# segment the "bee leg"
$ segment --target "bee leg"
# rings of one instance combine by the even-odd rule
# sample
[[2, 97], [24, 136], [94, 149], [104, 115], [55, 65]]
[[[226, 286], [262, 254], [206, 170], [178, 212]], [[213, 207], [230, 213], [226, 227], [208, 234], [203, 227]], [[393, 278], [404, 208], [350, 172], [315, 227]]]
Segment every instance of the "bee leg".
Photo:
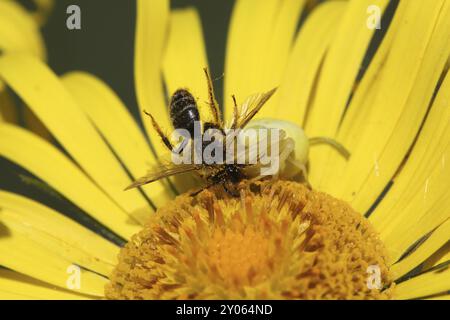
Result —
[[181, 144], [179, 148], [175, 149], [174, 149], [171, 151], [177, 154], [181, 154], [182, 153], [189, 142], [187, 139], [184, 139]]
[[231, 128], [234, 129], [236, 128], [238, 120], [239, 114], [237, 102], [235, 95], [233, 93], [232, 97], [233, 103], [233, 118]]
[[203, 69], [207, 79], [208, 91], [209, 103], [213, 117], [215, 123], [217, 127], [222, 128], [223, 126], [221, 116], [219, 109], [218, 104], [215, 97], [212, 81], [207, 68], [206, 67]]
[[173, 146], [170, 141], [168, 137], [164, 134], [161, 128], [156, 121], [152, 115], [148, 112], [144, 110], [144, 113], [150, 117], [154, 128], [157, 132], [160, 137], [161, 137], [162, 141], [167, 148], [171, 151], [173, 150]]
[[193, 197], [200, 193], [202, 191], [208, 188], [207, 187], [207, 186], [203, 187], [202, 187], [190, 193], [189, 196]]

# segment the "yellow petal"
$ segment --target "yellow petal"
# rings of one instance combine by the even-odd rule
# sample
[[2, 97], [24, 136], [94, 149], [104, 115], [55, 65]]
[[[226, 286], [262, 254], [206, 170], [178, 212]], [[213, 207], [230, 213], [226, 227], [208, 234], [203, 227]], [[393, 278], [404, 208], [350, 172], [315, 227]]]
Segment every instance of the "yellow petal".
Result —
[[[396, 234], [389, 234], [386, 236], [382, 236], [384, 242], [388, 248], [390, 255], [394, 261], [409, 247], [424, 236], [438, 225], [449, 218], [448, 209], [450, 205], [450, 194], [446, 194], [448, 195], [432, 197], [428, 200], [423, 197], [417, 198], [414, 199], [410, 206], [409, 206], [404, 209], [411, 213], [411, 217], [405, 216], [404, 225], [401, 225], [395, 222], [394, 226]], [[420, 212], [420, 207], [425, 201], [430, 201], [431, 204], [424, 206], [423, 212]], [[441, 247], [448, 238], [446, 239], [442, 239]], [[450, 176], [450, 175], [447, 175], [447, 183]], [[430, 255], [435, 252], [428, 252], [428, 255]], [[419, 209], [413, 209], [417, 206]], [[440, 246], [434, 248], [437, 250]]]
[[426, 298], [425, 300], [450, 300], [450, 294], [446, 294], [448, 295], [442, 295], [434, 296], [430, 298]]
[[412, 270], [427, 259], [430, 256], [440, 248], [449, 240], [450, 230], [450, 220], [447, 220], [444, 224], [438, 227], [425, 242], [418, 247], [415, 251], [405, 258], [398, 263], [394, 264], [391, 268], [391, 272], [397, 277], [403, 276], [403, 275]]
[[91, 299], [92, 297], [71, 292], [67, 290], [63, 290], [26, 276], [10, 270], [0, 269], [0, 300], [72, 300]]
[[[249, 95], [267, 91], [279, 85], [282, 74], [285, 69], [295, 33], [298, 20], [305, 2], [301, 0], [286, 0], [282, 1], [274, 0], [261, 1], [255, 0], [237, 0], [231, 18], [227, 43], [225, 71], [225, 91], [224, 98], [226, 119], [230, 119], [232, 111], [230, 95], [235, 94], [238, 102], [243, 102]], [[260, 116], [267, 116], [275, 114], [269, 104], [261, 111]]]
[[316, 83], [322, 61], [331, 42], [336, 32], [336, 24], [338, 24], [346, 7], [346, 2], [336, 1], [332, 1], [323, 3], [314, 10], [306, 21], [304, 25], [300, 30], [289, 58], [286, 69], [279, 86], [278, 91], [273, 98], [275, 101], [275, 113], [274, 117], [281, 119], [288, 119], [303, 127], [306, 113], [311, 101], [312, 92]]
[[394, 181], [393, 186], [370, 217], [372, 222], [380, 232], [382, 238], [391, 250], [392, 258], [396, 259], [414, 242], [435, 228], [444, 221], [450, 217], [447, 209], [450, 204], [450, 191], [447, 184], [450, 179], [450, 169], [445, 160], [450, 158], [450, 124], [448, 120], [450, 116], [449, 102], [450, 98], [450, 75], [447, 74], [435, 99], [419, 137], [407, 161]]
[[[342, 127], [343, 134], [337, 138], [349, 146], [352, 156], [342, 169], [339, 165], [339, 161], [334, 162], [331, 176], [325, 176], [330, 185], [328, 191], [352, 203], [357, 210], [364, 212], [369, 208], [395, 173], [417, 134], [439, 77], [448, 57], [450, 46], [447, 40], [449, 36], [448, 4], [436, 0], [431, 6], [418, 2], [401, 2], [399, 10], [405, 10], [404, 15], [398, 19], [394, 18], [393, 24], [399, 24], [392, 46], [374, 83], [364, 83], [372, 86], [369, 95], [365, 97], [363, 105], [351, 104], [350, 106], [360, 119], [364, 119], [364, 125], [359, 121], [344, 120]], [[368, 88], [361, 88], [363, 93]]]
[[27, 52], [43, 59], [45, 59], [45, 49], [42, 37], [40, 33], [38, 25], [35, 22], [30, 14], [17, 3], [13, 1], [0, 1], [0, 50], [4, 52]]
[[[117, 95], [105, 84], [97, 78], [89, 74], [81, 72], [73, 72], [66, 75], [62, 78], [64, 86], [68, 89], [78, 104], [89, 117], [113, 150], [127, 169], [133, 176], [136, 179], [146, 174], [149, 168], [156, 163], [155, 158], [136, 123]], [[171, 192], [169, 188], [165, 188], [161, 182], [155, 182], [144, 187], [143, 190], [150, 199], [155, 207], [159, 207], [169, 200]], [[149, 206], [146, 216], [144, 213], [141, 218], [147, 220], [151, 209]]]
[[[69, 277], [74, 274], [71, 268], [73, 262], [62, 257], [57, 253], [51, 251], [32, 240], [26, 231], [8, 227], [9, 223], [4, 223], [2, 219], [0, 222], [0, 264], [8, 268], [56, 286], [65, 289], [71, 284], [72, 278]], [[102, 296], [104, 285], [107, 283], [107, 279], [89, 271], [81, 269], [79, 274], [81, 282], [80, 288], [72, 287], [74, 291], [95, 296]]]
[[[278, 2], [278, 11], [273, 20], [272, 30], [266, 37], [266, 48], [263, 54], [262, 61], [261, 78], [255, 77], [254, 90], [262, 90], [258, 88], [265, 88], [269, 89], [279, 87], [283, 78], [286, 73], [290, 55], [292, 51], [293, 42], [299, 20], [307, 1], [303, 0], [286, 0]], [[278, 111], [275, 106], [278, 104], [274, 100], [270, 99], [265, 106], [256, 117], [267, 117], [272, 118], [278, 115]], [[331, 14], [331, 19], [334, 14]]]
[[[318, 80], [316, 94], [305, 127], [308, 136], [325, 136], [334, 137], [341, 117], [351, 93], [364, 56], [374, 33], [372, 29], [367, 27], [368, 14], [367, 8], [373, 5], [378, 6], [383, 12], [387, 4], [387, 0], [353, 0], [347, 2], [346, 8], [341, 19], [336, 26], [337, 30], [325, 58]], [[329, 150], [324, 146], [318, 146], [311, 149], [310, 158], [311, 167], [310, 178], [312, 184], [317, 185], [321, 171], [327, 159], [326, 154]]]
[[[170, 130], [170, 123], [168, 113], [168, 109], [166, 104], [163, 90], [161, 66], [168, 25], [169, 7], [169, 0], [137, 0], [137, 17], [135, 41], [135, 63], [134, 67], [135, 75], [135, 85], [137, 98], [142, 117], [144, 110], [150, 111], [163, 129]], [[144, 117], [143, 122], [151, 141], [153, 148], [157, 154], [162, 154], [168, 151], [161, 142], [159, 137], [149, 121], [148, 117]]]
[[108, 276], [116, 263], [116, 255], [118, 254], [119, 248], [101, 237], [55, 211], [36, 202], [12, 193], [0, 191], [0, 200], [2, 207], [0, 214], [1, 223], [8, 228], [18, 232], [18, 233], [26, 235], [29, 240], [34, 242], [54, 253], [83, 267], [103, 275]]
[[448, 263], [450, 260], [450, 241], [437, 251], [424, 263], [423, 268], [425, 270], [431, 269], [433, 267], [441, 265], [444, 263]]
[[[361, 82], [355, 84], [356, 88], [354, 94], [346, 111], [338, 132], [337, 140], [345, 145], [346, 148], [351, 151], [356, 148], [359, 136], [351, 131], [354, 127], [360, 128], [368, 125], [367, 118], [370, 114], [366, 111], [367, 115], [363, 112], [368, 110], [367, 105], [369, 105], [376, 95], [378, 88], [381, 84], [378, 80], [378, 76], [392, 45], [393, 40], [399, 24], [395, 22], [403, 19], [405, 8], [406, 7], [403, 2], [396, 10], [393, 22], [390, 24], [389, 28], [363, 76]], [[342, 155], [332, 150], [327, 150], [328, 159], [325, 164], [318, 173], [320, 180], [315, 182], [316, 186], [332, 194], [337, 190], [342, 182], [344, 170], [346, 167], [348, 160], [344, 159]]]
[[[208, 94], [207, 83], [203, 69], [208, 66], [203, 39], [203, 34], [200, 19], [196, 10], [191, 8], [171, 11], [168, 43], [163, 62], [163, 73], [167, 89], [169, 96], [176, 90], [180, 88], [187, 88], [197, 100], [201, 115], [204, 120], [211, 119], [211, 115], [206, 104], [208, 100]], [[169, 127], [164, 129], [171, 129]]]
[[450, 267], [445, 269], [439, 269], [434, 271], [428, 272], [408, 280], [396, 285], [394, 293], [396, 299], [409, 299], [425, 297], [445, 292], [450, 290]]
[[130, 224], [128, 215], [121, 209], [105, 194], [72, 162], [58, 150], [47, 142], [21, 128], [4, 123], [0, 125], [0, 155], [21, 166], [35, 175], [48, 184], [62, 195], [89, 214], [98, 221], [117, 233], [124, 238], [128, 238], [135, 233], [139, 231], [140, 227], [135, 224]]
[[[395, 108], [404, 102], [404, 108], [395, 126], [384, 131], [384, 127], [368, 135], [379, 135], [379, 140], [370, 136], [368, 143], [376, 152], [380, 175], [376, 174], [373, 170], [366, 175], [363, 183], [354, 200], [354, 207], [359, 208], [369, 208], [378, 195], [376, 191], [381, 192], [400, 165], [407, 153], [410, 145], [414, 140], [429, 105], [437, 84], [450, 53], [450, 6], [450, 2], [444, 2], [438, 9], [439, 17], [434, 19], [435, 24], [420, 27], [433, 31], [427, 40], [423, 39], [426, 49], [423, 54], [415, 57], [413, 64], [400, 63], [404, 56], [404, 49], [398, 50], [395, 45], [390, 52], [393, 61], [398, 60], [395, 64], [391, 66], [389, 57], [385, 66], [386, 70], [395, 70], [394, 65], [405, 67], [402, 71], [398, 69], [380, 81], [393, 85], [388, 89], [397, 97], [386, 104], [387, 98], [384, 94], [385, 90], [380, 90], [382, 95], [375, 101], [376, 108], [385, 107], [382, 118], [386, 120], [386, 113], [395, 119]], [[414, 82], [409, 92], [392, 90], [396, 83], [410, 80], [415, 64], [420, 66]], [[384, 132], [388, 133], [387, 143], [371, 144], [371, 140], [383, 141]], [[416, 39], [419, 38], [419, 34], [409, 34]], [[416, 52], [420, 52], [424, 45], [422, 43]], [[365, 158], [369, 164], [370, 161], [366, 151]], [[347, 196], [356, 188], [349, 188]], [[383, 145], [382, 149], [378, 149], [377, 145]], [[410, 72], [408, 78], [404, 72]], [[402, 97], [408, 99], [402, 101]], [[396, 77], [402, 75], [400, 79]], [[407, 93], [404, 97], [402, 93]], [[348, 178], [353, 179], [353, 175]]]
[[132, 215], [148, 207], [148, 203], [138, 190], [122, 191], [125, 187], [131, 183], [131, 179], [123, 169], [121, 165], [95, 128], [61, 83], [54, 73], [37, 59], [27, 55], [17, 54], [13, 55], [6, 55], [0, 58], [0, 75], [5, 81], [26, 103], [73, 158], [94, 181], [125, 210]]

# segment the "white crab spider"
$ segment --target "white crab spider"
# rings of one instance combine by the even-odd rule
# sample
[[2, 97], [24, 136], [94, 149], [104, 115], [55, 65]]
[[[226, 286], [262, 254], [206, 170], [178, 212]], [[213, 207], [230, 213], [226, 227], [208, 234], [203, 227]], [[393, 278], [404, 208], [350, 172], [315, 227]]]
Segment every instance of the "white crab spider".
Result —
[[[246, 129], [264, 129], [276, 128], [285, 134], [280, 136], [279, 159], [279, 172], [273, 177], [285, 179], [295, 179], [298, 177], [302, 177], [309, 186], [307, 170], [307, 166], [310, 146], [318, 144], [327, 144], [333, 147], [343, 156], [347, 159], [350, 157], [349, 151], [342, 145], [333, 139], [326, 137], [318, 137], [308, 138], [303, 129], [294, 123], [289, 121], [283, 120], [265, 118], [251, 121], [246, 127]], [[263, 178], [262, 176], [257, 176], [253, 178], [258, 179]]]

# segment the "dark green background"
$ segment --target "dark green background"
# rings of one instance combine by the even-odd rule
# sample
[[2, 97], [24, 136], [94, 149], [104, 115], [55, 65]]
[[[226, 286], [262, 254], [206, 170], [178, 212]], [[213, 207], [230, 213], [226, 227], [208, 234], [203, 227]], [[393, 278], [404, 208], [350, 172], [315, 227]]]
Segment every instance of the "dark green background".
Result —
[[[98, 76], [111, 86], [119, 95], [135, 116], [137, 112], [133, 74], [134, 41], [136, 10], [136, 2], [128, 0], [57, 0], [53, 12], [43, 30], [48, 52], [49, 64], [56, 73], [60, 74], [73, 70], [83, 70]], [[222, 76], [225, 53], [226, 36], [228, 29], [228, 25], [234, 1], [224, 0], [171, 1], [172, 8], [178, 8], [193, 6], [197, 8], [201, 17], [203, 29], [207, 47], [209, 64], [213, 75]], [[68, 30], [66, 26], [66, 20], [68, 16], [66, 9], [71, 3], [79, 6], [81, 10], [81, 30]], [[222, 84], [220, 79], [216, 86], [218, 98], [221, 99], [222, 93]]]

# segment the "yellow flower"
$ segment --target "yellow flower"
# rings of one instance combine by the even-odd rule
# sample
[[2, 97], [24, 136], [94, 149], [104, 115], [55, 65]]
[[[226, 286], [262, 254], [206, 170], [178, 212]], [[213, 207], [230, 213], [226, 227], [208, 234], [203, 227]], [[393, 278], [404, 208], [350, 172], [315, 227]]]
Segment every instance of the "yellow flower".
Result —
[[[121, 252], [118, 266], [110, 277], [111, 281], [106, 290], [106, 297], [116, 299], [369, 299], [391, 297], [392, 280], [387, 269], [388, 260], [383, 245], [368, 221], [344, 203], [324, 194], [309, 190], [301, 184], [284, 181], [273, 182], [268, 181], [245, 184], [239, 200], [216, 187], [213, 191], [205, 191], [194, 197], [184, 195], [159, 210], [140, 233], [134, 236]], [[386, 289], [382, 291], [367, 286], [367, 270], [371, 265], [379, 269], [380, 281]]]
[[[9, 170], [18, 170], [24, 181], [38, 186], [63, 204], [55, 209], [21, 194], [21, 189], [2, 183], [0, 193], [0, 266], [0, 298], [103, 298], [109, 275], [114, 274], [106, 292], [111, 297], [201, 298], [205, 297], [366, 298], [448, 298], [450, 289], [449, 248], [450, 167], [448, 163], [450, 148], [450, 79], [447, 72], [450, 52], [450, 3], [446, 1], [400, 1], [396, 9], [386, 0], [327, 1], [312, 7], [309, 1], [237, 0], [231, 19], [226, 51], [224, 114], [228, 120], [232, 111], [230, 95], [235, 94], [241, 103], [248, 95], [278, 86], [277, 92], [258, 116], [292, 121], [304, 128], [309, 136], [323, 135], [334, 137], [350, 149], [352, 155], [348, 162], [328, 148], [314, 147], [310, 155], [310, 180], [315, 189], [347, 202], [358, 214], [339, 201], [296, 184], [277, 182], [283, 191], [264, 198], [249, 186], [241, 199], [218, 200], [209, 190], [197, 196], [213, 205], [212, 215], [207, 205], [188, 204], [186, 195], [173, 201], [174, 189], [159, 181], [138, 190], [122, 191], [134, 178], [142, 175], [164, 150], [147, 119], [143, 119], [152, 148], [116, 94], [97, 78], [81, 71], [58, 76], [42, 62], [46, 55], [33, 17], [12, 1], [0, 1], [0, 107], [2, 117], [14, 122], [12, 90], [52, 135], [46, 137], [5, 121], [0, 123], [0, 154]], [[142, 0], [137, 2], [135, 61], [135, 86], [140, 109], [149, 109], [164, 128], [170, 129], [164, 85], [169, 93], [180, 87], [188, 87], [200, 102], [205, 101], [206, 87], [201, 68], [208, 66], [199, 17], [194, 9], [170, 10], [168, 0]], [[380, 267], [383, 285], [392, 285], [382, 293], [366, 289], [364, 276], [371, 264]], [[380, 32], [368, 25], [368, 7], [374, 5], [384, 12], [395, 12], [391, 21], [382, 19]], [[314, 244], [336, 244], [340, 236], [358, 249], [349, 254], [345, 246], [324, 246], [317, 269], [306, 253], [316, 253]], [[121, 281], [120, 276], [148, 280], [146, 293], [128, 281], [129, 292], [116, 293], [113, 286]], [[345, 269], [357, 280], [334, 277], [332, 271], [325, 282], [316, 280], [327, 270]], [[149, 263], [146, 269], [131, 269], [123, 257], [129, 254], [138, 262]], [[158, 264], [158, 254], [182, 262], [179, 270], [170, 269], [177, 263]], [[355, 259], [358, 272], [341, 263], [344, 253]], [[121, 260], [115, 272], [121, 239], [132, 240], [121, 253]], [[315, 211], [290, 206], [305, 198]], [[153, 252], [138, 250], [146, 239], [156, 246]], [[290, 278], [300, 269], [308, 273], [304, 282]], [[304, 242], [310, 232], [321, 236], [315, 243]], [[169, 277], [153, 286], [155, 272]], [[261, 244], [261, 253], [255, 255], [251, 238]], [[321, 217], [328, 217], [329, 225], [313, 222]], [[334, 285], [336, 295], [326, 295], [327, 288]], [[338, 236], [331, 226], [341, 222]], [[208, 240], [203, 246], [195, 243], [204, 237]], [[216, 250], [217, 245], [230, 246], [225, 250]], [[275, 213], [271, 205], [283, 204]], [[240, 264], [245, 272], [240, 273], [234, 264]], [[173, 217], [182, 217], [179, 227]], [[267, 276], [272, 261], [274, 273]], [[292, 199], [282, 200], [287, 191]], [[174, 250], [186, 244], [181, 253]], [[180, 209], [184, 202], [188, 211]], [[242, 255], [233, 255], [239, 249]]]

